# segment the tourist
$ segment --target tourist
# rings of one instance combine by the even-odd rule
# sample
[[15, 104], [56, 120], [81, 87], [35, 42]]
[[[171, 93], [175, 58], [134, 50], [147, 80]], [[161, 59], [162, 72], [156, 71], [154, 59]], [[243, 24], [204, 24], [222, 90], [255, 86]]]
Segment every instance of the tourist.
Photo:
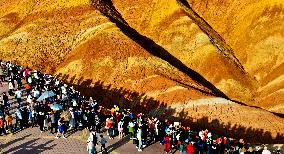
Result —
[[186, 147], [187, 154], [194, 154], [195, 152], [194, 145], [193, 147], [193, 142], [188, 142], [187, 146]]
[[155, 126], [155, 122], [153, 118], [149, 118], [147, 119], [148, 123], [148, 126], [145, 128], [148, 128], [150, 136], [150, 140], [149, 144], [151, 144], [155, 142], [155, 131], [156, 127]]
[[40, 132], [43, 133], [44, 129], [44, 125], [45, 115], [43, 111], [39, 111], [37, 118], [38, 121], [37, 122], [40, 128]]
[[13, 96], [14, 95], [13, 90], [14, 90], [14, 86], [12, 82], [10, 81], [9, 80], [8, 85], [9, 91], [8, 92], [10, 96]]
[[50, 132], [52, 135], [55, 131], [56, 134], [57, 127], [56, 129], [56, 124], [57, 120], [55, 115], [53, 111], [51, 111], [50, 114], [50, 119], [51, 123]]
[[58, 121], [58, 127], [57, 134], [55, 138], [58, 139], [60, 137], [65, 138], [63, 139], [67, 138], [64, 136], [65, 132], [64, 127], [64, 118], [60, 118]]
[[106, 145], [107, 141], [103, 136], [102, 134], [100, 135], [101, 141], [100, 140], [101, 146], [101, 151], [102, 153], [106, 152], [107, 153]]
[[101, 125], [101, 119], [100, 119], [98, 114], [95, 114], [95, 120], [94, 118], [95, 123], [94, 126], [95, 124], [95, 129], [97, 132], [101, 132], [101, 127], [102, 123]]
[[22, 93], [20, 88], [17, 88], [17, 91], [15, 93], [17, 101], [19, 105], [20, 108], [21, 105]]
[[11, 115], [8, 113], [6, 113], [5, 116], [5, 118], [7, 129], [9, 133], [13, 133], [12, 129], [13, 125], [12, 123], [13, 119]]
[[254, 149], [250, 146], [246, 152], [244, 153], [247, 154], [255, 154], [255, 153]]
[[22, 116], [20, 108], [18, 107], [15, 113], [15, 116], [16, 122], [14, 126], [14, 130], [17, 131], [18, 129], [18, 124], [21, 131], [23, 128]]
[[29, 112], [29, 121], [32, 127], [35, 127], [36, 124], [35, 120], [36, 122], [36, 112], [35, 112], [33, 107], [32, 106]]
[[106, 128], [105, 126], [107, 133], [107, 134], [109, 137], [109, 139], [113, 139], [113, 123], [112, 118], [107, 118], [106, 121]]
[[6, 93], [7, 92], [4, 92], [2, 97], [4, 106], [4, 108], [9, 108], [10, 106], [9, 99]]
[[137, 146], [135, 147], [137, 147], [139, 152], [142, 151], [142, 144], [143, 146], [142, 141], [142, 131], [141, 124], [138, 128], [137, 133]]
[[4, 127], [4, 117], [2, 116], [0, 116], [0, 134], [2, 137], [2, 133], [5, 134], [6, 134]]
[[262, 150], [262, 154], [270, 154], [272, 153], [268, 150], [266, 146], [265, 145], [263, 152]]
[[24, 105], [21, 109], [22, 119], [22, 124], [23, 128], [27, 128], [29, 126], [28, 121], [29, 123], [29, 110], [28, 112], [29, 109], [25, 106]]
[[135, 139], [134, 136], [135, 129], [134, 126], [135, 128], [135, 123], [131, 121], [130, 120], [128, 127], [128, 131], [130, 135], [130, 139]]
[[167, 134], [164, 138], [164, 142], [163, 140], [164, 144], [164, 150], [167, 154], [168, 153], [171, 151], [171, 141], [170, 134]]
[[44, 119], [43, 130], [45, 131], [49, 129], [48, 121], [49, 119], [49, 115], [47, 114], [45, 114]]
[[[142, 119], [141, 123], [142, 137], [141, 135], [142, 139], [142, 144], [143, 148], [145, 148], [147, 144], [148, 136], [149, 133], [148, 132], [149, 126], [148, 128], [148, 123], [146, 122], [147, 120], [143, 118]], [[143, 114], [142, 116], [144, 116]]]
[[74, 110], [75, 109], [71, 108], [69, 110], [70, 115], [69, 124], [69, 130], [76, 128], [75, 127], [75, 117]]
[[119, 134], [119, 138], [122, 138], [123, 136], [123, 123], [124, 125], [123, 120], [122, 118], [118, 123], [118, 126], [117, 126]]
[[96, 149], [95, 144], [94, 144], [91, 136], [90, 136], [87, 141], [87, 148], [88, 154], [96, 154]]
[[28, 95], [31, 93], [31, 85], [28, 83], [26, 83], [25, 86], [26, 91]]
[[5, 77], [4, 70], [2, 65], [2, 61], [0, 67], [0, 82], [2, 86], [2, 82], [5, 82]]
[[27, 102], [29, 106], [32, 106], [33, 98], [31, 94], [27, 94], [26, 102]]
[[206, 144], [206, 154], [212, 154], [212, 142], [213, 142], [211, 133], [209, 132], [206, 137], [206, 142], [205, 140]]
[[32, 91], [33, 96], [36, 100], [39, 96], [40, 98], [40, 90], [39, 92], [38, 88], [34, 87]]

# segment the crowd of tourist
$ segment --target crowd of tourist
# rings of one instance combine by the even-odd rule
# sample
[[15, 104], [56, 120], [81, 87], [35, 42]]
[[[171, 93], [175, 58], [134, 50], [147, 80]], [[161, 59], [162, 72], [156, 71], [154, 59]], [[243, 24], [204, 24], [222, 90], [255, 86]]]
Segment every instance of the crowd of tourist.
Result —
[[[87, 129], [91, 132], [87, 142], [87, 147], [88, 153], [97, 153], [97, 149], [103, 152], [107, 152], [107, 139], [122, 138], [129, 136], [135, 145], [138, 151], [143, 151], [143, 149], [157, 142], [163, 145], [165, 153], [172, 153], [177, 150], [182, 154], [219, 154], [230, 153], [239, 154], [243, 153], [248, 154], [256, 154], [260, 153], [267, 154], [271, 152], [266, 148], [260, 151], [260, 148], [253, 148], [241, 139], [237, 141], [231, 139], [225, 136], [219, 136], [206, 129], [196, 132], [189, 127], [184, 127], [178, 122], [172, 122], [166, 119], [163, 120], [147, 116], [143, 113], [134, 113], [129, 109], [124, 109], [116, 105], [109, 109], [104, 108], [100, 103], [91, 97], [87, 99], [72, 87], [64, 83], [50, 75], [41, 73], [26, 67], [18, 66], [11, 63], [1, 61], [0, 74], [0, 87], [4, 82], [8, 83], [8, 93], [4, 92], [1, 96], [0, 117], [0, 135], [11, 133], [15, 133], [29, 127], [39, 127], [40, 132], [48, 131], [53, 134], [55, 133], [55, 139], [66, 138], [66, 132]], [[13, 103], [17, 103], [15, 109]]]

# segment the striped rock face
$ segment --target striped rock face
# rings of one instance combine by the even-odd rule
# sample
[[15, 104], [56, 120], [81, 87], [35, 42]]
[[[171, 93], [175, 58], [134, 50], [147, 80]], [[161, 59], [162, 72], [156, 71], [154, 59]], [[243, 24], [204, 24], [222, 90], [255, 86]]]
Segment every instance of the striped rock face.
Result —
[[[284, 111], [284, 94], [283, 90], [284, 86], [284, 37], [283, 33], [284, 29], [284, 1], [278, 0], [259, 0], [261, 1], [245, 0], [220, 1], [214, 0], [209, 2], [198, 0], [197, 1], [189, 0], [192, 5], [192, 8], [206, 20], [226, 41], [234, 50], [235, 54], [251, 77], [254, 77], [258, 84], [255, 94], [255, 100], [254, 104], [265, 108], [271, 111], [283, 113]], [[223, 3], [220, 6], [219, 3]]]
[[[283, 90], [284, 83], [283, 68], [284, 53], [283, 48], [283, 12], [282, 1], [273, 1], [263, 0], [256, 2], [241, 0], [217, 1], [151, 0], [114, 0], [110, 1], [88, 0], [9, 0], [0, 2], [0, 58], [52, 74], [75, 85], [82, 85], [77, 88], [87, 95], [94, 95], [107, 104], [132, 102], [126, 106], [135, 106], [139, 109], [148, 111], [152, 108], [171, 105], [173, 109], [179, 112], [192, 111], [191, 104], [199, 104], [196, 106], [206, 106], [211, 103], [216, 105], [216, 112], [220, 110], [217, 106], [228, 106], [228, 110], [222, 113], [230, 113], [230, 105], [235, 110], [242, 110], [243, 107], [232, 102], [218, 97], [225, 97], [242, 102], [246, 104], [260, 107], [273, 112], [284, 113]], [[245, 107], [245, 111], [252, 111], [256, 115], [264, 115], [265, 119], [269, 119], [270, 124], [255, 118], [259, 116], [238, 115], [246, 120], [242, 122], [236, 122], [234, 116], [219, 117], [215, 114], [205, 114], [212, 119], [230, 121], [237, 124], [255, 128], [255, 123], [246, 123], [247, 120], [262, 123], [258, 129], [264, 128], [274, 135], [278, 132], [283, 132], [284, 125], [277, 128], [270, 127], [284, 120], [264, 110]], [[202, 112], [191, 115], [198, 118]]]

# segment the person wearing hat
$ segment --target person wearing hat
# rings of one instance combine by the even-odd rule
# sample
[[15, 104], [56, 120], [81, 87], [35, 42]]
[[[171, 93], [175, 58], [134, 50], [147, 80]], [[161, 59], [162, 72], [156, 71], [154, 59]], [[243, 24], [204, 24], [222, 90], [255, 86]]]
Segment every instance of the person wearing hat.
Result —
[[119, 109], [118, 105], [114, 105], [114, 109], [117, 113], [119, 110]]
[[112, 117], [116, 115], [114, 115], [115, 113], [115, 108], [114, 107], [112, 108], [111, 109], [110, 113], [111, 111], [111, 115]]

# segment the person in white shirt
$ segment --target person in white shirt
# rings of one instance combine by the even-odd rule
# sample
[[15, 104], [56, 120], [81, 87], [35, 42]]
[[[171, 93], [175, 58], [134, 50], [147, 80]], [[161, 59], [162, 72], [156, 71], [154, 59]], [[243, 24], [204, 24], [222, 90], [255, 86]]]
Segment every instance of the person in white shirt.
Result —
[[15, 92], [17, 101], [19, 105], [20, 106], [22, 94], [21, 90], [18, 88], [19, 89]]
[[11, 97], [13, 94], [14, 86], [12, 82], [9, 82], [8, 85], [9, 91], [8, 92]]
[[40, 95], [40, 91], [36, 89], [34, 89], [32, 90], [33, 96], [34, 98], [38, 98]]
[[37, 71], [35, 69], [34, 73], [34, 77], [37, 81], [39, 78]]
[[72, 103], [73, 107], [77, 107], [78, 105], [76, 100], [74, 99], [72, 99]]
[[123, 119], [121, 119], [118, 124], [118, 128], [117, 126], [119, 134], [119, 138], [122, 138], [123, 136], [123, 123], [124, 125]]
[[89, 154], [94, 154], [98, 153], [96, 151], [96, 147], [98, 140], [99, 135], [96, 131], [92, 131], [91, 130], [90, 135], [87, 141], [87, 150]]
[[27, 99], [27, 101], [30, 105], [32, 101], [32, 97], [33, 98], [31, 94], [28, 94]]
[[137, 136], [138, 144], [137, 149], [138, 147], [138, 151], [142, 151], [142, 131], [141, 126], [139, 126], [137, 132]]
[[264, 147], [264, 151], [263, 149], [262, 154], [271, 154], [271, 152], [266, 148], [268, 147]]
[[87, 148], [88, 154], [95, 154], [96, 152], [95, 153], [96, 149], [95, 146], [92, 140], [92, 137], [89, 137], [87, 141]]

